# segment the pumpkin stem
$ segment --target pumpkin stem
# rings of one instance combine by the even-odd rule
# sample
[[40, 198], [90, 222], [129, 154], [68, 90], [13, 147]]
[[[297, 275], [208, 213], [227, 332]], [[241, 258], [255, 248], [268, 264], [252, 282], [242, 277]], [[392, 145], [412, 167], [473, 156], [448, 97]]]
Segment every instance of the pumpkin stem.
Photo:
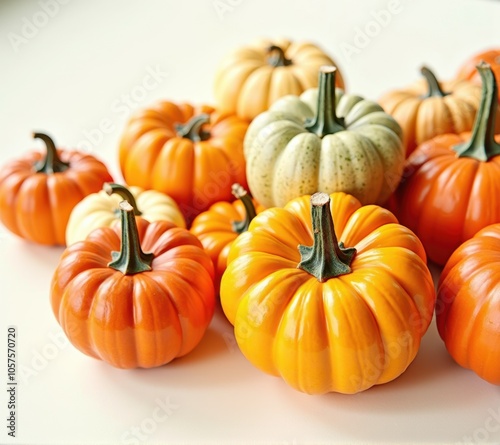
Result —
[[122, 185], [114, 183], [103, 183], [103, 190], [110, 196], [115, 193], [125, 200], [129, 202], [129, 204], [133, 207], [134, 215], [141, 216], [142, 212], [138, 208], [136, 201], [130, 190]]
[[350, 265], [356, 253], [356, 248], [345, 248], [342, 242], [339, 243], [335, 233], [334, 224], [330, 208], [330, 196], [325, 193], [319, 192], [312, 195], [310, 200], [311, 204], [312, 226], [314, 242], [312, 246], [299, 245], [298, 248], [301, 256], [301, 260], [297, 267], [300, 268], [314, 276], [321, 282], [327, 281], [331, 278], [350, 273], [351, 271]]
[[232, 221], [232, 228], [234, 232], [240, 234], [248, 230], [249, 225], [252, 220], [256, 215], [256, 211], [253, 203], [251, 198], [246, 190], [239, 184], [236, 183], [232, 185], [231, 191], [233, 195], [243, 203], [246, 212], [245, 219], [240, 221]]
[[152, 253], [144, 253], [141, 248], [140, 243], [136, 220], [133, 211], [133, 207], [126, 201], [122, 201], [120, 204], [121, 228], [121, 250], [112, 252], [112, 260], [107, 266], [121, 272], [126, 275], [130, 275], [151, 270], [151, 266], [154, 256]]
[[343, 119], [337, 117], [335, 109], [336, 102], [335, 91], [335, 87], [336, 67], [332, 66], [322, 66], [319, 71], [319, 78], [317, 110], [317, 114], [311, 123], [307, 124], [305, 127], [308, 131], [321, 137], [341, 131], [345, 130], [343, 123]]
[[498, 89], [496, 81], [490, 65], [485, 62], [480, 62], [477, 68], [482, 80], [482, 93], [480, 105], [476, 115], [471, 137], [468, 142], [454, 146], [453, 149], [457, 152], [459, 157], [470, 157], [485, 162], [495, 156], [500, 155], [500, 145], [494, 140], [497, 108], [497, 93]]
[[291, 59], [287, 59], [282, 48], [275, 45], [271, 45], [267, 50], [269, 54], [267, 61], [269, 65], [274, 67], [287, 66], [291, 65], [293, 63]]
[[35, 166], [35, 170], [37, 173], [52, 174], [60, 172], [63, 172], [69, 168], [69, 163], [64, 162], [58, 157], [57, 150], [53, 141], [49, 136], [43, 133], [33, 132], [33, 138], [43, 140], [46, 146], [46, 154], [44, 158], [38, 162]]
[[210, 118], [209, 114], [200, 114], [200, 115], [192, 117], [187, 123], [183, 124], [176, 124], [175, 129], [178, 137], [187, 138], [194, 142], [204, 141], [210, 138], [210, 133], [202, 129], [203, 125], [209, 122]]
[[426, 95], [422, 96], [422, 98], [439, 97], [443, 97], [449, 94], [449, 93], [443, 91], [436, 77], [432, 71], [428, 68], [424, 66], [420, 70], [426, 81], [427, 81], [428, 91]]

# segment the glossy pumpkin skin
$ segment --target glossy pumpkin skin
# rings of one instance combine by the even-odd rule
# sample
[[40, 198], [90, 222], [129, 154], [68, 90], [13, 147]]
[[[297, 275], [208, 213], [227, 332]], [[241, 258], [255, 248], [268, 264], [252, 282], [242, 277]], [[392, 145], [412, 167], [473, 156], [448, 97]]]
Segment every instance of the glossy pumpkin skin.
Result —
[[[153, 259], [149, 270], [127, 273], [117, 270], [108, 264], [114, 259], [112, 252], [124, 251], [121, 241], [122, 224], [94, 230], [85, 240], [69, 246], [63, 254], [52, 279], [51, 290], [51, 305], [56, 318], [73, 345], [82, 352], [119, 368], [148, 368], [160, 366], [189, 353], [201, 340], [211, 320], [215, 305], [213, 282], [213, 265], [197, 238], [186, 229], [177, 227], [166, 221], [149, 222], [142, 218], [136, 218], [131, 211], [131, 219], [136, 222], [140, 245], [145, 254], [140, 254]], [[136, 262], [131, 261], [132, 267], [137, 266]]]
[[[232, 199], [231, 186], [235, 181], [246, 187], [245, 161], [243, 153], [243, 138], [248, 126], [247, 122], [234, 115], [222, 114], [207, 106], [194, 107], [189, 104], [177, 104], [167, 101], [160, 101], [148, 108], [142, 109], [135, 113], [128, 122], [120, 141], [119, 150], [120, 168], [126, 183], [146, 189], [153, 189], [169, 195], [176, 201], [188, 223], [198, 214], [207, 209], [215, 202]], [[181, 131], [178, 126], [190, 122], [192, 126], [191, 132], [185, 134], [186, 127]]]
[[[288, 94], [299, 95], [306, 90], [317, 86], [317, 77], [318, 69], [323, 65], [337, 65], [322, 49], [310, 42], [295, 42], [285, 39], [278, 39], [273, 41], [266, 39], [260, 39], [252, 44], [235, 49], [224, 58], [216, 71], [214, 83], [214, 94], [218, 108], [223, 111], [233, 113], [250, 120], [266, 110], [278, 99]], [[344, 82], [340, 72], [336, 78], [338, 88], [344, 88]]]
[[[242, 233], [247, 230], [251, 220], [255, 215], [261, 212], [264, 208], [249, 196], [245, 194], [231, 203], [226, 201], [219, 202], [214, 204], [206, 211], [198, 215], [193, 221], [190, 230], [200, 241], [211, 258], [215, 269], [215, 279], [214, 281], [217, 293], [219, 292], [221, 278], [226, 268], [229, 250], [234, 240]], [[242, 199], [249, 199], [250, 203], [245, 203]], [[249, 213], [248, 206], [249, 204], [252, 208]]]
[[481, 230], [471, 239], [463, 243], [451, 256], [441, 274], [438, 289], [438, 299], [436, 305], [436, 318], [438, 331], [452, 357], [460, 366], [472, 370], [483, 379], [495, 385], [500, 385], [500, 224], [493, 224]]
[[[500, 220], [500, 136], [493, 137], [496, 118], [496, 84], [492, 83], [480, 106], [473, 132], [459, 135], [452, 134], [440, 135], [420, 145], [408, 158], [401, 184], [396, 193], [398, 220], [417, 234], [425, 247], [429, 259], [440, 265], [444, 265], [455, 249], [481, 229]], [[489, 82], [495, 82], [490, 70]]]
[[424, 78], [405, 88], [392, 90], [379, 97], [379, 102], [385, 111], [393, 116], [400, 125], [403, 131], [403, 141], [406, 151], [406, 158], [410, 155], [418, 145], [438, 135], [451, 133], [456, 134], [470, 131], [473, 125], [475, 115], [479, 106], [481, 95], [481, 86], [466, 80], [455, 80], [448, 82], [438, 82], [433, 73], [424, 67], [422, 72]]
[[[119, 203], [125, 198], [122, 185], [106, 183], [102, 190], [87, 196], [75, 206], [71, 213], [66, 230], [66, 244], [70, 245], [78, 241], [84, 240], [90, 232], [100, 227], [111, 227], [120, 217]], [[133, 201], [137, 210], [137, 215], [151, 222], [158, 221], [170, 221], [176, 226], [186, 228], [186, 223], [182, 213], [174, 200], [163, 193], [153, 190], [144, 190], [140, 187], [130, 186], [125, 193], [131, 195], [128, 200]], [[120, 193], [112, 191], [112, 187], [118, 187], [123, 191]]]
[[[497, 84], [500, 80], [500, 48], [492, 48], [473, 55], [460, 66], [456, 77], [459, 80], [468, 80], [480, 85], [481, 83], [481, 79], [476, 68], [477, 65], [482, 61], [488, 63], [493, 71], [496, 78]], [[500, 93], [497, 98], [500, 102]]]
[[300, 96], [287, 96], [277, 101], [268, 111], [261, 114], [251, 122], [245, 138], [244, 147], [247, 164], [247, 178], [250, 191], [257, 201], [267, 208], [274, 206], [284, 206], [290, 199], [321, 190], [327, 193], [342, 192], [352, 194], [364, 204], [383, 204], [399, 184], [404, 164], [404, 151], [401, 138], [401, 130], [397, 122], [376, 103], [334, 88], [335, 71], [329, 67], [323, 67], [320, 71], [319, 88], [307, 90]]
[[35, 135], [43, 139], [47, 145], [47, 152], [32, 151], [4, 165], [0, 173], [0, 219], [7, 229], [20, 237], [35, 243], [46, 245], [65, 245], [65, 232], [70, 215], [73, 209], [84, 197], [101, 189], [102, 185], [113, 180], [105, 165], [94, 156], [73, 150], [55, 148], [53, 141], [46, 135]]
[[314, 239], [309, 195], [294, 199], [283, 208], [277, 207], [265, 210], [254, 218], [248, 230], [235, 240], [230, 250], [227, 268], [221, 283], [221, 302], [225, 314], [234, 327], [236, 340], [242, 352], [253, 365], [267, 373], [282, 377], [289, 386], [306, 393], [317, 394], [330, 392], [355, 393], [395, 379], [407, 368], [417, 353], [421, 339], [432, 319], [435, 297], [433, 281], [426, 264], [425, 252], [418, 238], [409, 230], [399, 224], [392, 213], [375, 205], [362, 206], [358, 200], [347, 193], [333, 193], [327, 211], [333, 216], [335, 237], [347, 248], [354, 247], [357, 251], [350, 265], [351, 272], [322, 281], [298, 266], [302, 259], [298, 246], [312, 246]]

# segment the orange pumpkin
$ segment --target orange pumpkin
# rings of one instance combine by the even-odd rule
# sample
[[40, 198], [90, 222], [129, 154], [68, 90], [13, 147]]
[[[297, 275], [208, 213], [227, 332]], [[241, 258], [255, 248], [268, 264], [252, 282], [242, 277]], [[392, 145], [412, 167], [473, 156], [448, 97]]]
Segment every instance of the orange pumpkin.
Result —
[[438, 331], [452, 357], [460, 366], [472, 370], [483, 379], [493, 384], [500, 385], [500, 224], [493, 224], [481, 230], [471, 239], [463, 243], [452, 255], [442, 271], [438, 287], [438, 297], [436, 305], [436, 318]]
[[231, 185], [236, 181], [246, 187], [245, 159], [243, 153], [243, 140], [249, 123], [234, 115], [217, 113], [212, 107], [202, 106], [196, 108], [188, 104], [176, 104], [166, 101], [160, 101], [148, 108], [139, 110], [130, 119], [122, 135], [119, 147], [119, 159], [121, 171], [126, 183], [146, 189], [155, 189], [168, 195], [176, 201], [189, 224], [196, 215], [207, 209], [217, 201], [232, 200]]
[[244, 188], [239, 184], [234, 184], [232, 188], [233, 194], [237, 199], [231, 203], [223, 201], [214, 204], [206, 211], [197, 216], [192, 223], [190, 230], [194, 235], [196, 235], [212, 259], [215, 269], [215, 285], [218, 292], [222, 275], [226, 269], [228, 253], [233, 242], [239, 234], [245, 232], [254, 216], [262, 211], [263, 207], [253, 200]]
[[400, 125], [403, 131], [403, 142], [406, 148], [406, 157], [410, 155], [418, 145], [440, 134], [459, 133], [471, 130], [476, 112], [479, 106], [481, 94], [481, 87], [466, 80], [447, 82], [440, 84], [430, 69], [423, 67], [421, 71], [424, 79], [406, 88], [389, 91], [380, 98], [379, 102], [386, 112], [392, 115]]
[[435, 300], [434, 286], [422, 244], [410, 230], [399, 224], [393, 214], [376, 205], [363, 206], [353, 195], [338, 192], [330, 195], [318, 193], [293, 199], [282, 208], [274, 207], [263, 211], [253, 219], [248, 230], [237, 238], [230, 249], [227, 268], [222, 278], [220, 299], [225, 315], [233, 325], [237, 344], [247, 359], [259, 369], [272, 375], [280, 376], [292, 387], [305, 393], [318, 394], [329, 392], [355, 393], [392, 380], [405, 371], [416, 355], [422, 338], [432, 319]]
[[[460, 66], [456, 77], [459, 80], [468, 80], [481, 85], [481, 79], [477, 71], [476, 66], [482, 61], [489, 64], [496, 78], [497, 83], [500, 82], [500, 48], [494, 48], [476, 53]], [[499, 92], [498, 97], [500, 103], [500, 94]]]
[[26, 240], [45, 245], [65, 245], [65, 234], [68, 221], [73, 208], [86, 196], [100, 190], [105, 182], [112, 182], [113, 180], [105, 165], [93, 156], [72, 150], [57, 150], [51, 137], [41, 133], [34, 133], [34, 137], [42, 140], [46, 146], [46, 152], [33, 151], [5, 165], [0, 172], [0, 220], [8, 230]]
[[126, 200], [120, 204], [122, 224], [93, 230], [84, 241], [76, 242], [65, 250], [54, 274], [51, 287], [51, 305], [56, 318], [73, 345], [82, 352], [120, 368], [149, 368], [163, 365], [192, 351], [202, 338], [212, 318], [215, 305], [212, 262], [197, 238], [186, 229], [177, 227], [172, 222], [160, 221], [150, 223], [143, 218], [134, 216], [133, 208]]
[[417, 234], [426, 248], [428, 257], [437, 264], [444, 265], [454, 250], [481, 229], [486, 226], [500, 221], [500, 143], [500, 135], [495, 138], [494, 133], [497, 108], [497, 87], [493, 73], [488, 64], [479, 64], [478, 69], [483, 79], [483, 93], [480, 107], [477, 114], [473, 132], [459, 135], [449, 134], [438, 136], [420, 145], [407, 160], [402, 182], [396, 192], [397, 206], [397, 215], [401, 223], [407, 226]]
[[[322, 49], [310, 42], [293, 42], [287, 39], [270, 40], [266, 39], [259, 39], [251, 44], [237, 48], [231, 52], [222, 60], [215, 74], [214, 87], [214, 93], [217, 105], [220, 110], [236, 114], [244, 118], [251, 120], [264, 111], [279, 98], [289, 94], [299, 95], [308, 89], [318, 86], [318, 70], [322, 65], [338, 66]], [[336, 86], [344, 89], [344, 82], [341, 74], [337, 69]]]

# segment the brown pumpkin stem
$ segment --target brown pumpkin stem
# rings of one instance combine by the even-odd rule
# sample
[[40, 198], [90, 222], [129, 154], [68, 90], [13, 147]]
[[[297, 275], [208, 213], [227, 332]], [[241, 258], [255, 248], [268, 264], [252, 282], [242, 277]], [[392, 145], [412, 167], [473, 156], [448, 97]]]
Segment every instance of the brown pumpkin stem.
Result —
[[321, 282], [326, 281], [331, 278], [350, 273], [351, 271], [350, 265], [356, 253], [356, 248], [345, 248], [342, 242], [339, 243], [335, 233], [334, 224], [330, 208], [330, 196], [325, 193], [319, 192], [312, 195], [310, 200], [311, 204], [312, 226], [314, 242], [312, 246], [299, 245], [299, 251], [301, 256], [301, 260], [297, 267], [300, 268], [314, 276]]
[[232, 222], [232, 228], [234, 232], [240, 234], [248, 230], [248, 228], [252, 220], [256, 215], [256, 210], [251, 198], [246, 190], [239, 184], [236, 183], [232, 185], [231, 191], [233, 195], [243, 203], [246, 212], [244, 220]]
[[130, 275], [151, 270], [151, 266], [154, 256], [152, 253], [144, 253], [141, 248], [137, 226], [133, 207], [126, 201], [122, 201], [120, 204], [121, 228], [121, 251], [112, 251], [112, 260], [107, 266], [121, 272], [126, 275]]
[[422, 98], [439, 97], [444, 97], [450, 93], [448, 93], [443, 91], [441, 87], [439, 82], [433, 72], [428, 68], [424, 66], [420, 70], [426, 81], [427, 81], [428, 91], [426, 95], [422, 96]]
[[324, 136], [345, 130], [343, 119], [337, 117], [335, 108], [336, 104], [335, 81], [337, 68], [333, 66], [324, 66], [320, 68], [319, 75], [318, 97], [317, 108], [317, 114], [311, 123], [304, 126], [309, 132], [313, 133], [322, 138]]
[[495, 131], [497, 107], [497, 94], [498, 88], [495, 77], [490, 65], [486, 62], [482, 62], [476, 67], [481, 77], [482, 83], [482, 93], [480, 105], [477, 111], [471, 137], [468, 142], [454, 146], [453, 149], [458, 153], [459, 157], [470, 157], [485, 162], [495, 156], [500, 155], [500, 145], [495, 140]]
[[287, 59], [284, 52], [282, 48], [276, 45], [271, 45], [267, 50], [269, 54], [267, 61], [269, 65], [274, 67], [287, 66], [294, 64], [291, 59]]
[[136, 201], [130, 190], [122, 185], [114, 183], [103, 183], [103, 190], [110, 196], [113, 194], [117, 194], [124, 200], [128, 201], [131, 206], [133, 207], [134, 215], [141, 216], [142, 212], [138, 208]]
[[58, 156], [57, 150], [53, 141], [49, 136], [43, 133], [33, 132], [33, 138], [40, 139], [45, 143], [46, 147], [46, 153], [44, 158], [35, 164], [34, 168], [37, 173], [52, 174], [65, 171], [70, 167], [69, 163], [63, 162]]
[[210, 133], [202, 129], [203, 125], [209, 122], [210, 118], [209, 114], [200, 114], [200, 115], [192, 117], [187, 123], [183, 124], [176, 124], [175, 129], [178, 137], [187, 138], [194, 142], [204, 141], [210, 138]]

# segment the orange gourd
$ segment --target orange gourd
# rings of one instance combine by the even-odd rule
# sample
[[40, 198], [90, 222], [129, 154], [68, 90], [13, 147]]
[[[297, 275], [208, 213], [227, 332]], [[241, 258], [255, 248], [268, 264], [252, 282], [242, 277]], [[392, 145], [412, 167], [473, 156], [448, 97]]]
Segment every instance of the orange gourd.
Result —
[[454, 250], [461, 244], [487, 225], [500, 222], [500, 136], [494, 136], [497, 107], [497, 87], [494, 75], [488, 64], [479, 64], [478, 69], [483, 79], [483, 95], [472, 133], [440, 135], [420, 145], [407, 160], [402, 182], [396, 192], [397, 208], [397, 215], [401, 223], [407, 226], [418, 235], [426, 249], [429, 259], [440, 265], [444, 265]]
[[8, 230], [22, 238], [37, 243], [47, 245], [65, 245], [65, 233], [70, 215], [74, 207], [86, 196], [100, 190], [105, 182], [112, 182], [113, 180], [105, 165], [94, 156], [73, 150], [58, 150], [50, 137], [41, 133], [34, 133], [34, 137], [42, 140], [46, 146], [46, 152], [33, 151], [4, 165], [0, 173], [0, 220]]
[[226, 268], [228, 253], [233, 241], [237, 238], [238, 235], [246, 231], [252, 219], [263, 210], [263, 207], [253, 200], [244, 188], [239, 184], [234, 184], [232, 188], [233, 195], [238, 199], [230, 203], [226, 201], [222, 201], [214, 204], [206, 211], [197, 216], [192, 223], [190, 230], [200, 240], [213, 262], [215, 269], [215, 285], [218, 293], [222, 275]]
[[449, 353], [460, 366], [472, 370], [483, 379], [495, 385], [500, 385], [500, 224], [493, 224], [481, 230], [471, 239], [460, 245], [447, 262], [441, 274], [438, 287], [438, 297], [436, 305], [436, 319], [439, 334], [443, 340]]
[[197, 238], [186, 229], [177, 227], [172, 222], [160, 221], [150, 223], [143, 218], [134, 216], [133, 208], [126, 200], [120, 204], [121, 222], [112, 228], [106, 227], [93, 230], [85, 240], [77, 242], [68, 247], [63, 254], [52, 279], [51, 290], [51, 302], [54, 315], [73, 345], [83, 353], [119, 368], [148, 368], [160, 366], [187, 354], [194, 349], [201, 340], [212, 318], [215, 306], [212, 262]]
[[246, 187], [245, 161], [243, 153], [243, 140], [248, 126], [248, 122], [230, 114], [219, 113], [211, 107], [207, 106], [194, 107], [189, 104], [177, 104], [167, 101], [159, 101], [150, 107], [138, 110], [130, 119], [125, 128], [120, 141], [119, 150], [119, 161], [122, 174], [127, 184], [147, 189], [155, 189], [168, 195], [176, 201], [189, 224], [196, 215], [207, 209], [217, 201], [232, 200], [231, 187], [235, 181]]
[[222, 277], [220, 299], [225, 314], [234, 327], [236, 341], [243, 354], [254, 366], [267, 373], [281, 377], [293, 388], [309, 394], [319, 394], [329, 392], [355, 393], [392, 380], [404, 372], [416, 356], [422, 338], [432, 319], [435, 300], [434, 286], [422, 244], [410, 230], [399, 224], [392, 213], [376, 205], [363, 205], [351, 195], [338, 192], [330, 195], [319, 193], [290, 200], [283, 208], [275, 207], [263, 211], [253, 219], [248, 230], [234, 241], [229, 253], [227, 268]]

